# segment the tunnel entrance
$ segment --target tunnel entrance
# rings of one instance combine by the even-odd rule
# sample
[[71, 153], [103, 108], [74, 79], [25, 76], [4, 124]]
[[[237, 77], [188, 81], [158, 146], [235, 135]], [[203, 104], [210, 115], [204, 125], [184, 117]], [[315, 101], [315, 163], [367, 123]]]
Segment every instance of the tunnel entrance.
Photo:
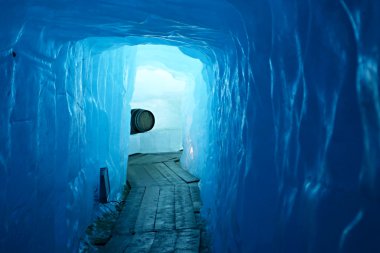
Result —
[[203, 80], [198, 84], [196, 79], [202, 78], [202, 72], [203, 64], [197, 59], [191, 58], [180, 51], [177, 47], [162, 45], [137, 45], [136, 48], [136, 73], [134, 83], [134, 90], [130, 105], [132, 109], [135, 108], [142, 108], [151, 111], [155, 117], [155, 125], [153, 129], [146, 133], [133, 135], [129, 136], [129, 154], [142, 153], [173, 152], [183, 149], [184, 141], [190, 134], [190, 125], [197, 123], [192, 121], [192, 115], [196, 109], [193, 105], [195, 97], [204, 98], [203, 94], [195, 95], [195, 86], [204, 84]]

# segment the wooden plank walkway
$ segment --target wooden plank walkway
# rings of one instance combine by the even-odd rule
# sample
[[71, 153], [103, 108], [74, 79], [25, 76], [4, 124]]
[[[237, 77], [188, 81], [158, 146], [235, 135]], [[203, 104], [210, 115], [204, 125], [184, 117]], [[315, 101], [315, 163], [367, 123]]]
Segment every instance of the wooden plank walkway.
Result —
[[101, 247], [101, 252], [108, 253], [151, 252], [209, 252], [204, 226], [200, 218], [201, 200], [198, 184], [199, 179], [181, 168], [178, 162], [181, 154], [177, 153], [149, 154], [141, 154], [130, 156], [128, 164], [128, 183], [132, 189], [127, 197], [125, 206], [121, 213], [113, 232], [111, 239], [105, 246]]

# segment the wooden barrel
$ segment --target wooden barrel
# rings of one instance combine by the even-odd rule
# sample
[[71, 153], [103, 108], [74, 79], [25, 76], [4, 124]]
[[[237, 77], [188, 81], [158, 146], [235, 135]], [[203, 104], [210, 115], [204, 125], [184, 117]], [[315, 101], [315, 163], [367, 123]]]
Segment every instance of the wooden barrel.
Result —
[[155, 119], [153, 113], [147, 110], [141, 109], [132, 109], [131, 112], [131, 134], [133, 134], [142, 133], [150, 130], [154, 127], [155, 121]]

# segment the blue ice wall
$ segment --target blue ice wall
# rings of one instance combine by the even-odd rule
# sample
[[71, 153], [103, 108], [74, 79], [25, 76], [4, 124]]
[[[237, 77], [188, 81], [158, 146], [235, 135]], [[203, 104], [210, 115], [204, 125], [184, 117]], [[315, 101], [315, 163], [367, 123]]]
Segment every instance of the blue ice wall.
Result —
[[213, 178], [206, 187], [214, 190], [206, 203], [211, 203], [210, 212], [214, 234], [214, 245], [217, 252], [231, 251], [238, 252], [376, 252], [380, 250], [379, 210], [380, 177], [379, 158], [379, 50], [380, 34], [378, 30], [380, 7], [376, 1], [295, 1], [253, 1], [249, 4], [240, 0], [236, 4], [245, 22], [245, 31], [234, 31], [236, 51], [228, 57], [218, 61], [221, 71], [219, 77], [223, 84], [213, 97], [211, 129], [217, 129], [210, 147], [215, 159], [210, 160], [208, 167], [215, 166], [215, 171], [203, 171], [204, 177]]
[[[196, 136], [197, 124], [191, 126], [199, 157], [187, 158], [191, 171], [201, 176], [202, 195], [205, 207], [203, 213], [208, 220], [215, 252], [380, 252], [380, 167], [380, 113], [379, 84], [380, 4], [374, 0], [352, 1], [241, 0], [221, 1], [204, 0], [138, 1], [41, 1], [26, 0], [17, 2], [1, 1], [0, 36], [0, 104], [1, 110], [0, 127], [0, 205], [1, 228], [0, 251], [24, 252], [26, 248], [33, 252], [75, 252], [78, 239], [91, 213], [94, 174], [92, 168], [105, 163], [113, 168], [113, 178], [123, 177], [124, 152], [128, 145], [121, 137], [125, 126], [129, 86], [123, 86], [126, 77], [116, 74], [133, 67], [133, 52], [115, 51], [121, 45], [147, 43], [174, 45], [190, 56], [199, 58], [205, 66], [203, 79], [207, 82], [208, 101], [198, 119], [206, 122], [207, 138]], [[99, 42], [89, 46], [83, 39], [97, 37]]]
[[[2, 52], [0, 67], [1, 91], [1, 170], [0, 209], [1, 223], [0, 252], [74, 252], [78, 245], [79, 237], [90, 222], [96, 206], [99, 189], [99, 172], [101, 167], [109, 167], [111, 190], [110, 199], [118, 199], [126, 181], [127, 141], [129, 134], [129, 102], [132, 92], [132, 86], [128, 85], [130, 72], [134, 75], [133, 62], [134, 52], [125, 47], [111, 50], [105, 39], [100, 44], [97, 38], [73, 42], [60, 43], [56, 47], [52, 38], [46, 41], [40, 38], [41, 34], [33, 34], [22, 38], [11, 51], [15, 52], [15, 57], [9, 50]], [[104, 53], [104, 47], [110, 49]]]

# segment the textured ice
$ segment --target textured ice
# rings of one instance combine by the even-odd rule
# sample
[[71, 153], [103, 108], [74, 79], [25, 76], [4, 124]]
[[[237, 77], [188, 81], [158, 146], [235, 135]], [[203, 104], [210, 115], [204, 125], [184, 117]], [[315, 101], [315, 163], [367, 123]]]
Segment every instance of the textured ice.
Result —
[[184, 53], [203, 63], [202, 78], [207, 85], [194, 85], [194, 94], [207, 94], [193, 97], [194, 114], [189, 118], [183, 144], [184, 152], [182, 163], [201, 178], [202, 196], [205, 207], [202, 212], [209, 222], [215, 252], [380, 252], [380, 105], [379, 88], [380, 2], [373, 0], [308, 1], [290, 0], [236, 0], [224, 1], [206, 0], [118, 1], [28, 0], [12, 1], [0, 0], [0, 252], [76, 252], [79, 239], [92, 216], [99, 168], [106, 165], [110, 169], [112, 196], [115, 200], [126, 178], [125, 169], [128, 151], [129, 113], [135, 73], [135, 50], [129, 46], [140, 44], [158, 44], [176, 46]]

